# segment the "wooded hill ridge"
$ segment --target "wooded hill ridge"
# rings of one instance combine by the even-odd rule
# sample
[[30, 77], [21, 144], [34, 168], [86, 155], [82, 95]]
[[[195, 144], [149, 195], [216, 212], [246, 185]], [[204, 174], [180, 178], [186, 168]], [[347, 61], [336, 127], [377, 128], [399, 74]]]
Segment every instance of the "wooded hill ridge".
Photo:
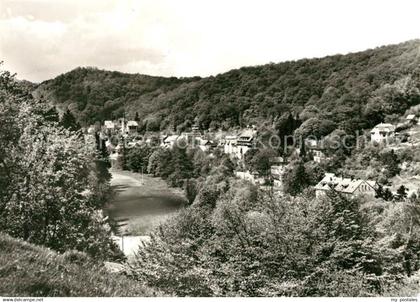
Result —
[[[349, 130], [368, 128], [392, 115], [400, 115], [411, 106], [420, 102], [419, 90], [420, 86], [420, 39], [394, 45], [384, 46], [355, 53], [294, 61], [250, 67], [244, 67], [206, 78], [194, 77], [190, 78], [158, 77], [101, 70], [90, 67], [80, 67], [39, 84], [34, 92], [35, 97], [51, 100], [61, 109], [69, 108], [81, 124], [87, 125], [99, 121], [121, 117], [126, 111], [126, 116], [133, 118], [137, 112], [144, 130], [182, 129], [187, 128], [196, 120], [202, 129], [228, 129], [249, 124], [275, 123], [284, 114], [299, 115], [302, 121], [315, 118], [324, 121], [331, 122], [332, 130], [338, 128]], [[316, 125], [318, 120], [311, 120]]]

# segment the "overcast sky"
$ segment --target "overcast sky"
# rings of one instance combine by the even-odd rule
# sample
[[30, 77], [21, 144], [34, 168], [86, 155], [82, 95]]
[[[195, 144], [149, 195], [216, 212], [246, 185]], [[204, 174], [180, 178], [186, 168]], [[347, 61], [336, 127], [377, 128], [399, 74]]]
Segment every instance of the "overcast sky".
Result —
[[341, 53], [346, 53], [416, 38], [420, 38], [420, 0], [379, 1], [369, 0], [199, 0], [68, 0], [0, 0], [0, 60], [5, 61], [4, 68], [18, 73], [18, 78], [34, 81], [42, 81], [79, 66], [96, 66], [100, 68], [126, 72], [168, 76], [201, 76], [214, 75], [237, 67]]

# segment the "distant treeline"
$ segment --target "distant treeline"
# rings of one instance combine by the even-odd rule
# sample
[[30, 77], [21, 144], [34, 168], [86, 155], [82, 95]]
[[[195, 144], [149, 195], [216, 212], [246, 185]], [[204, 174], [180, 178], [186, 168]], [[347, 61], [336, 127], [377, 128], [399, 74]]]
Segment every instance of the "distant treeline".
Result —
[[275, 126], [282, 115], [291, 113], [296, 117], [300, 115], [302, 121], [310, 120], [308, 124], [317, 126], [320, 122], [327, 125], [327, 133], [338, 128], [348, 131], [368, 128], [394, 114], [401, 114], [412, 105], [420, 102], [419, 91], [420, 59], [419, 52], [420, 40], [414, 40], [402, 44], [386, 46], [361, 52], [313, 59], [308, 59], [251, 67], [245, 67], [207, 78], [166, 78], [106, 71], [93, 68], [79, 68], [38, 85], [35, 96], [53, 100], [58, 106], [64, 109], [68, 107], [82, 125], [126, 115], [133, 118], [138, 113], [142, 129], [155, 131], [165, 129], [186, 129], [196, 121], [203, 128], [218, 128], [227, 129], [252, 123], [258, 124], [267, 123]]

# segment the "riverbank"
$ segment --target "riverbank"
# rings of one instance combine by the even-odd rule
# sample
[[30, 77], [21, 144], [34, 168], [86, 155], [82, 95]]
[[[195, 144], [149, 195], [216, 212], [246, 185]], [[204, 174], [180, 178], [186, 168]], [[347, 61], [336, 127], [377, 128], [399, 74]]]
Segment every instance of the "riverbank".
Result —
[[110, 202], [104, 210], [111, 220], [111, 224], [116, 225], [115, 235], [146, 236], [162, 223], [174, 215], [187, 204], [183, 191], [177, 188], [170, 188], [165, 181], [159, 178], [128, 171], [122, 171], [113, 169], [110, 171], [112, 175], [111, 185], [115, 192], [114, 200]]

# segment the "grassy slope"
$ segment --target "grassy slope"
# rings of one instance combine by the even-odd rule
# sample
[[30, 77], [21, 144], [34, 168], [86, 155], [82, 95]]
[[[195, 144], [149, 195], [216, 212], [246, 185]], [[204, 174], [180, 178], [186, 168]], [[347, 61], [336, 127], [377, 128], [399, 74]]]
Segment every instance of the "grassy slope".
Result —
[[32, 245], [25, 242], [0, 233], [0, 296], [155, 296], [154, 291], [139, 283], [121, 275], [108, 273], [105, 268], [86, 257], [71, 257], [58, 254], [48, 249]]

